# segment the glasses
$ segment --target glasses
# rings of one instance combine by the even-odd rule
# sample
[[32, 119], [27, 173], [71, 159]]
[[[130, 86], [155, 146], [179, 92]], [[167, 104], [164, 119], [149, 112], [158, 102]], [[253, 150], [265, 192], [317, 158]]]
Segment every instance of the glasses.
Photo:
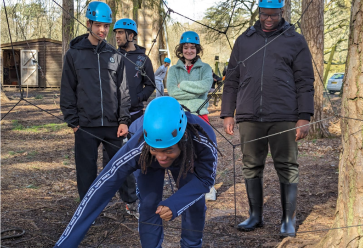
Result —
[[259, 14], [261, 19], [264, 20], [268, 19], [269, 16], [272, 20], [278, 20], [280, 16], [281, 13], [278, 13], [270, 15], [263, 13], [260, 12]]

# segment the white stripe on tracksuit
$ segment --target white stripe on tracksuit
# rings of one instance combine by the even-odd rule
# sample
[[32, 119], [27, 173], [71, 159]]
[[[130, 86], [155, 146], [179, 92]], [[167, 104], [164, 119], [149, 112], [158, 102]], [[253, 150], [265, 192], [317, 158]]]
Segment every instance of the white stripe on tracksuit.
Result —
[[[193, 138], [193, 140], [208, 147], [211, 151], [215, 159], [213, 163], [213, 172], [211, 175], [211, 176], [213, 180], [213, 186], [215, 182], [216, 170], [217, 165], [218, 161], [218, 156], [216, 148], [211, 144], [210, 143], [207, 138], [201, 135], [200, 134], [201, 140], [197, 139], [199, 138]], [[183, 213], [183, 212], [197, 201], [202, 198], [205, 194], [203, 194], [176, 212], [178, 216]]]
[[113, 163], [111, 168], [100, 178], [95, 182], [94, 183], [88, 191], [84, 198], [80, 204], [70, 222], [59, 240], [56, 244], [57, 246], [61, 245], [63, 241], [67, 238], [69, 234], [72, 230], [83, 212], [88, 203], [91, 198], [97, 191], [108, 179], [112, 178], [118, 169], [127, 162], [140, 154], [142, 149], [145, 142], [143, 142], [136, 148], [132, 149], [118, 159]]

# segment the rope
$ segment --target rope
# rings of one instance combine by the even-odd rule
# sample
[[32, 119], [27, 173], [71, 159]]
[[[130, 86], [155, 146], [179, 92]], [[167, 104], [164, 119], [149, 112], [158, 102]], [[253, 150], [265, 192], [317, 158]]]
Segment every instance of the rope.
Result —
[[[25, 230], [21, 229], [22, 228], [14, 227], [16, 228], [5, 229], [7, 230], [0, 231], [0, 235], [4, 233], [11, 232], [21, 232], [18, 234], [10, 235], [8, 236], [0, 237], [0, 240], [9, 239], [18, 238], [24, 235], [25, 234]], [[0, 248], [9, 248], [9, 247], [1, 245], [0, 244]]]
[[[160, 32], [162, 28], [160, 28], [159, 29], [155, 38], [152, 42], [152, 45], [147, 55], [148, 56], [149, 56], [152, 49], [156, 42]], [[169, 10], [168, 10], [165, 15], [161, 25], [161, 27], [164, 25], [164, 20], [165, 22], [167, 15], [168, 17]], [[145, 61], [146, 61], [145, 59], [144, 63], [145, 65]], [[142, 68], [144, 66], [143, 64]]]
[[[22, 100], [26, 102], [29, 104], [54, 117], [61, 121], [66, 123], [72, 127], [72, 128], [76, 128], [77, 126], [74, 125], [70, 123], [68, 123], [61, 118], [40, 107], [32, 103], [25, 99]], [[78, 129], [97, 139], [101, 141], [117, 148], [120, 149], [121, 147], [111, 143], [89, 132], [80, 127], [78, 127]]]
[[15, 107], [23, 100], [21, 98], [6, 114], [1, 118], [1, 122]]

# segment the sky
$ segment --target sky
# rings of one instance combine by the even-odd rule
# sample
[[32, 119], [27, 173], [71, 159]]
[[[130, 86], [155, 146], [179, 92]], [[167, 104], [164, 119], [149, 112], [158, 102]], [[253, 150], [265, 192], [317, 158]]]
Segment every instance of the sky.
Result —
[[[167, 4], [169, 8], [175, 11], [192, 19], [196, 20], [200, 20], [202, 19], [207, 8], [214, 6], [218, 1], [219, 0], [166, 0]], [[175, 14], [172, 14], [171, 17], [173, 20], [178, 21], [184, 23], [188, 21], [189, 20], [185, 18]]]

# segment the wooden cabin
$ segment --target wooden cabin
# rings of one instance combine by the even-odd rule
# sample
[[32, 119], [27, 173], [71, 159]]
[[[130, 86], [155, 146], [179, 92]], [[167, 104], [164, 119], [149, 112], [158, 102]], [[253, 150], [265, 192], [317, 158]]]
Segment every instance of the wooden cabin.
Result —
[[7, 43], [1, 44], [1, 75], [2, 73], [1, 82], [2, 86], [17, 86], [18, 82], [16, 70], [17, 69], [20, 79], [22, 87], [60, 87], [62, 71], [62, 43], [63, 42], [45, 38], [36, 39], [17, 42], [13, 42], [15, 56], [17, 67], [15, 65], [11, 43]]

